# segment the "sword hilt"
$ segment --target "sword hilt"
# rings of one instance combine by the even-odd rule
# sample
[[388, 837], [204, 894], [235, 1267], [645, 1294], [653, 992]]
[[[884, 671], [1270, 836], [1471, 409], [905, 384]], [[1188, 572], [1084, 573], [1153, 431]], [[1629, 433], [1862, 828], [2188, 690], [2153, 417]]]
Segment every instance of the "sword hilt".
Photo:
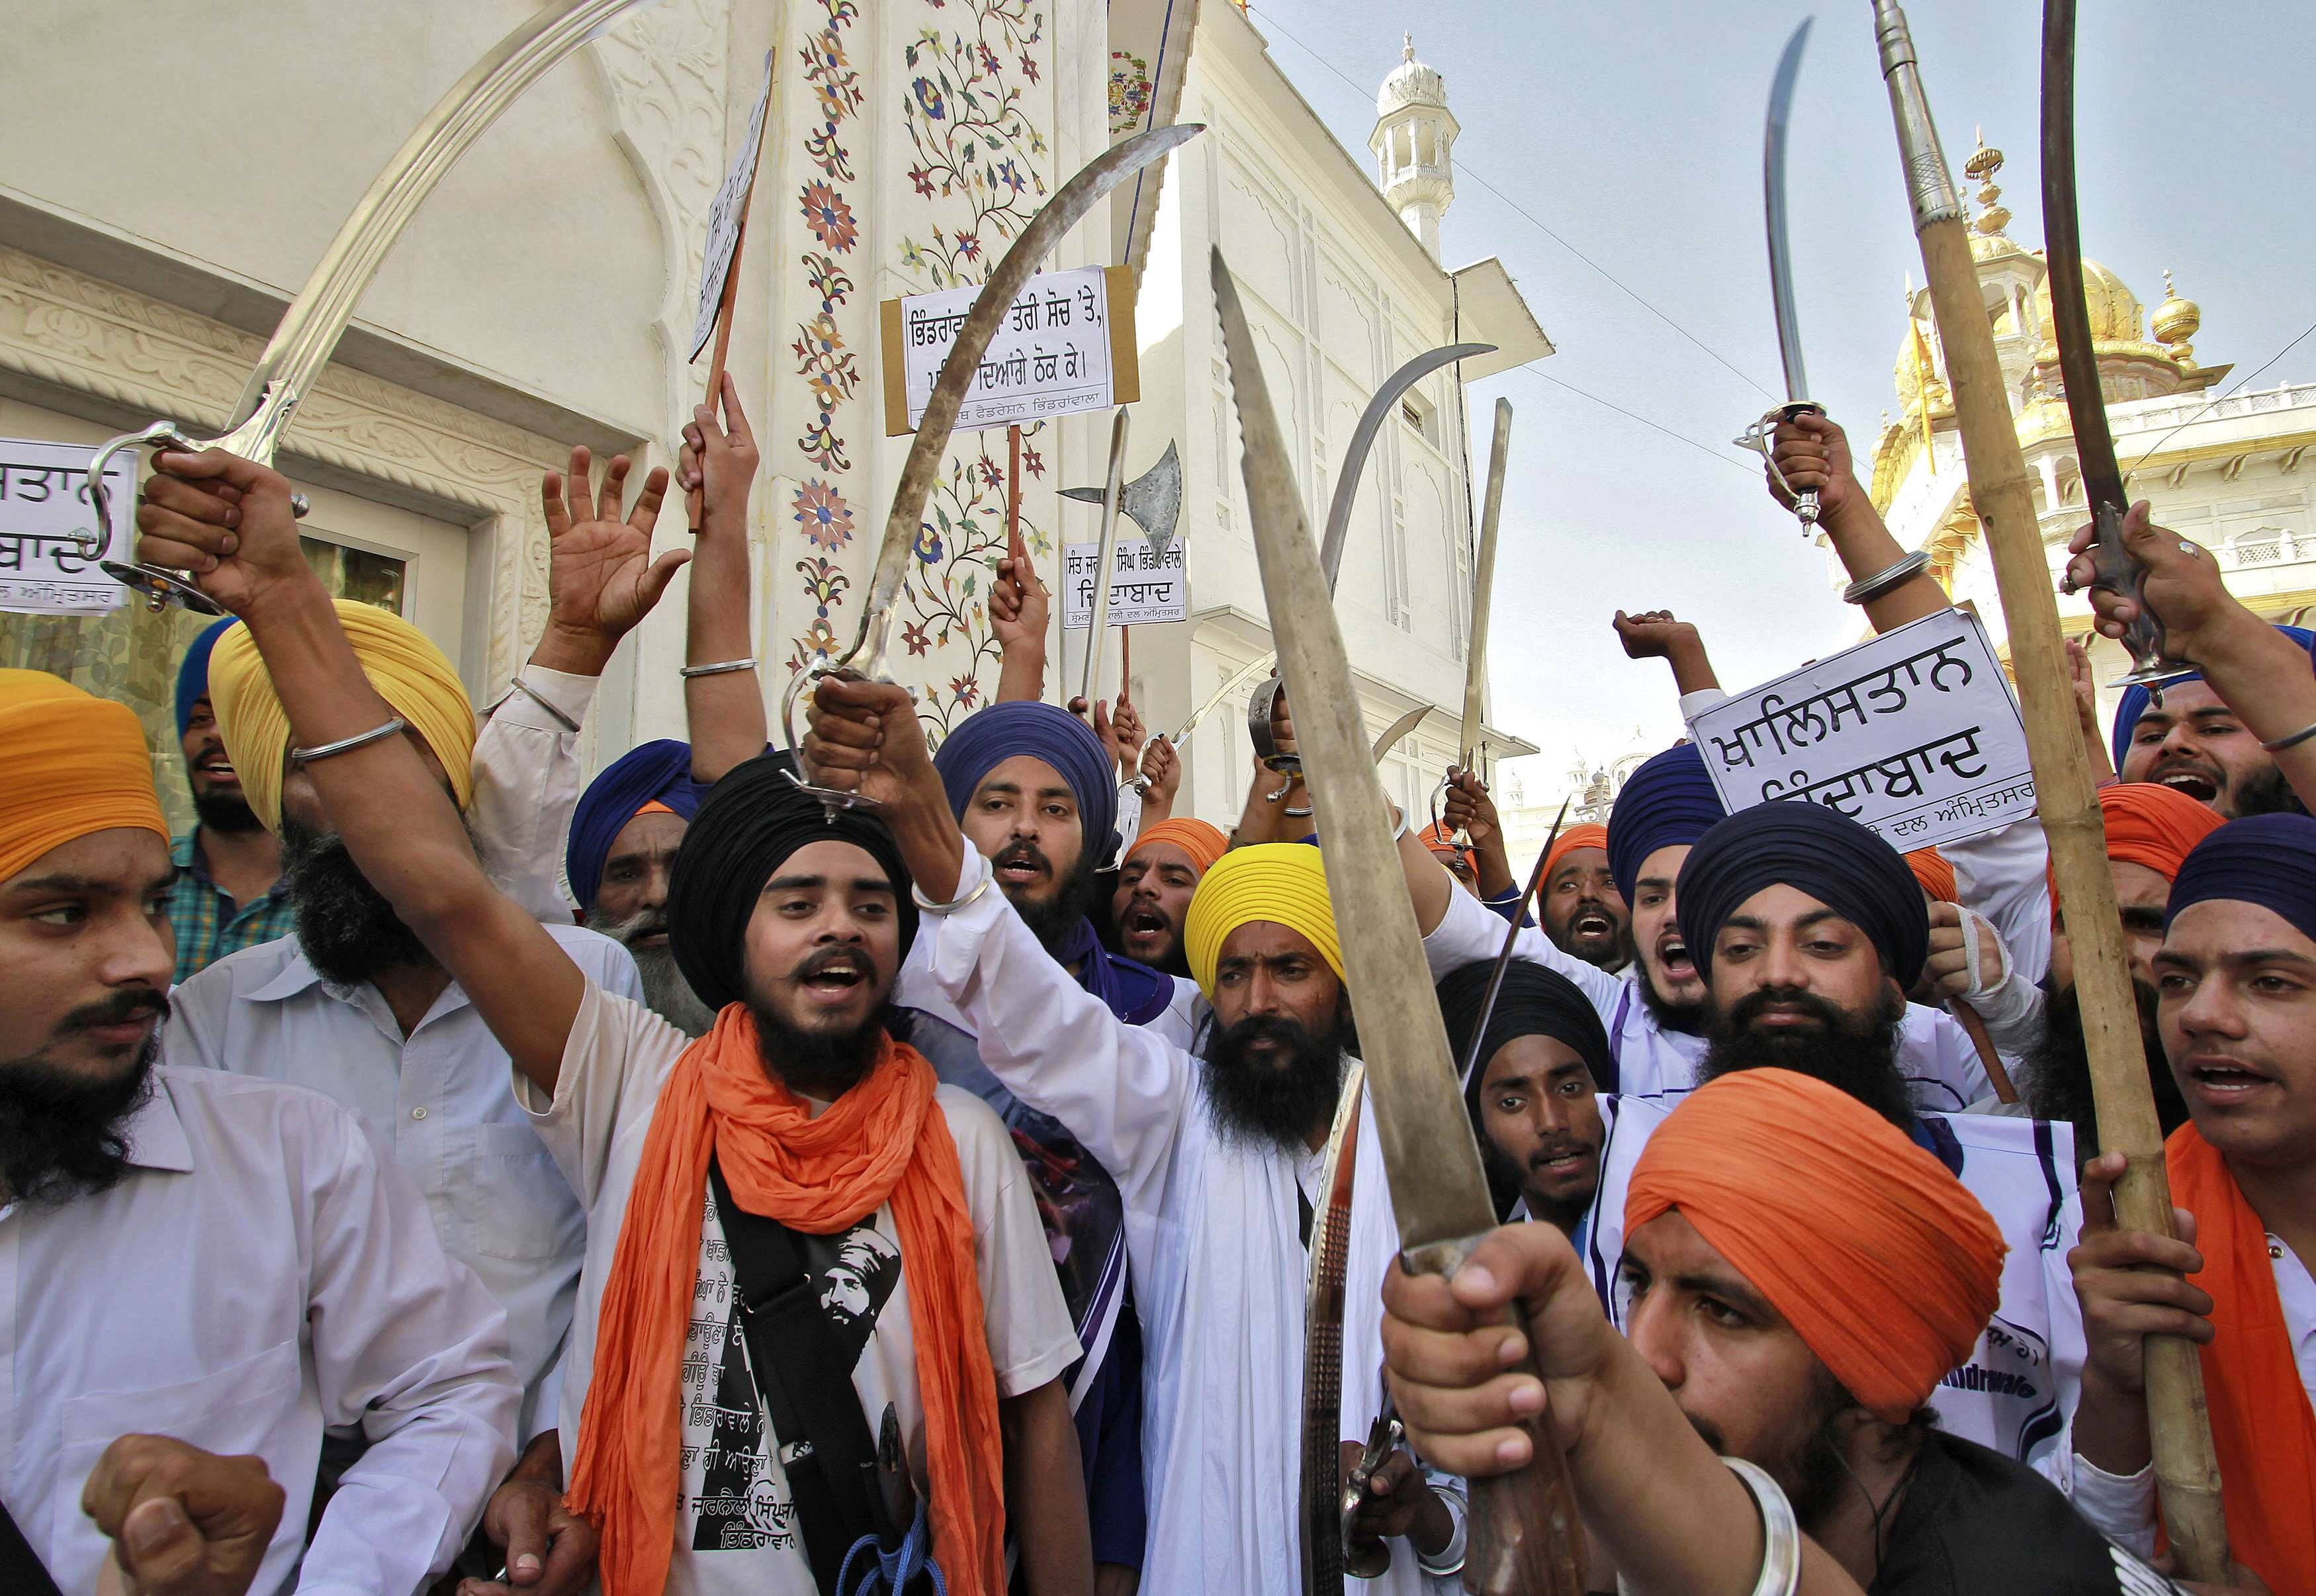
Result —
[[[256, 425], [272, 419], [271, 411], [263, 413], [223, 438], [203, 441], [190, 437], [174, 421], [156, 420], [139, 431], [110, 438], [94, 455], [85, 474], [86, 491], [98, 522], [93, 548], [82, 538], [85, 556], [100, 554], [111, 536], [110, 495], [102, 477], [112, 459], [123, 450], [143, 447], [192, 454], [218, 447], [263, 464], [271, 462], [270, 432], [265, 437], [263, 457], [246, 445]], [[174, 603], [194, 613], [215, 616], [226, 611], [192, 583], [189, 573], [142, 562], [101, 560], [98, 566], [116, 581], [145, 595], [148, 611], [158, 614]], [[301, 519], [308, 513], [308, 502], [303, 494], [292, 494], [292, 513]]]
[[1770, 409], [1732, 441], [1760, 454], [1779, 488], [1793, 501], [1792, 511], [1803, 526], [1805, 535], [1813, 534], [1820, 520], [1820, 491], [1795, 489], [1774, 459], [1774, 434], [1777, 426], [1802, 415], [1825, 415], [1824, 407], [1812, 401], [1796, 399]]
[[[882, 647], [868, 648], [865, 643], [830, 664], [795, 672], [781, 701], [781, 720], [786, 746], [797, 761], [798, 768], [784, 773], [797, 789], [822, 804], [826, 821], [833, 822], [839, 811], [854, 808], [877, 809], [880, 803], [861, 791], [835, 789], [807, 781], [801, 773], [800, 741], [796, 733], [795, 707], [802, 691], [825, 676], [851, 680], [890, 682], [890, 677], [883, 672]], [[864, 655], [874, 669], [873, 674], [856, 666]]]
[[2160, 684], [2196, 668], [2191, 664], [2168, 655], [2165, 627], [2145, 598], [2146, 568], [2127, 551], [2123, 534], [2124, 509], [2102, 498], [2094, 510], [2095, 538], [2089, 551], [2095, 570], [2088, 589], [2109, 591], [2135, 602], [2138, 611], [2121, 640], [2132, 657], [2132, 669], [2110, 686], [2145, 685], [2160, 703]]

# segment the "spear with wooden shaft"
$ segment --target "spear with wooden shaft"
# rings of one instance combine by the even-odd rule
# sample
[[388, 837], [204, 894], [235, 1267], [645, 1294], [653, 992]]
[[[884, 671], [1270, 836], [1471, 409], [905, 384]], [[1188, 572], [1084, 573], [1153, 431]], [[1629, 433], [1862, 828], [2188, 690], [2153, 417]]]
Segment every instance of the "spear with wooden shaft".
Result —
[[[2102, 1147], [2124, 1154], [2128, 1169], [2114, 1190], [2120, 1225], [2168, 1236], [2174, 1229], [2162, 1146], [2091, 770], [2083, 753], [2048, 560], [1957, 193], [1936, 135], [1904, 15], [1895, 0], [1874, 0], [1882, 66], [1890, 94], [1902, 161], [1965, 459], [1970, 492], [1994, 566], [2044, 830], [2072, 948], [2081, 1020]], [[2227, 1578], [2226, 1535], [2196, 1346], [2182, 1337], [2147, 1337], [2144, 1378], [2154, 1463], [2164, 1519], [2186, 1578], [2218, 1582]]]

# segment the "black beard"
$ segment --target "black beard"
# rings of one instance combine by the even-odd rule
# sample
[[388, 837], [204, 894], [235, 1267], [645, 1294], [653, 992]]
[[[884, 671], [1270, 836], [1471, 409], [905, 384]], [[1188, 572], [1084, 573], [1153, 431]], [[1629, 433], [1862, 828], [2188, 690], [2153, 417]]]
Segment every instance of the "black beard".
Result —
[[669, 943], [638, 945], [654, 934], [664, 936], [668, 926], [663, 910], [646, 907], [620, 921], [609, 921], [590, 910], [585, 917], [588, 927], [621, 943], [635, 961], [644, 994], [645, 1005], [688, 1036], [698, 1039], [714, 1026], [717, 1012], [698, 997], [678, 967]]
[[[1061, 888], [1049, 899], [1035, 902], [1002, 887], [1023, 922], [1050, 954], [1071, 945], [1080, 923], [1087, 919], [1094, 899], [1095, 876], [1089, 855], [1082, 851], [1065, 877], [1056, 871]], [[993, 869], [1001, 861], [1015, 859], [1031, 859], [1052, 869], [1051, 861], [1033, 842], [1022, 840], [1010, 843], [991, 858]]]
[[2281, 770], [2272, 764], [2244, 779], [2238, 789], [2232, 807], [2234, 816], [2240, 818], [2271, 813], [2308, 814], [2307, 808], [2297, 798]]
[[[1822, 998], [1795, 989], [1761, 988], [1749, 994], [1726, 1013], [1713, 1016], [1708, 1051], [1697, 1068], [1699, 1086], [1723, 1075], [1754, 1067], [1785, 1068], [1825, 1082], [1860, 1101], [1911, 1134], [1916, 1119], [1910, 1088], [1897, 1066], [1896, 1049], [1904, 1003], [1886, 992], [1875, 1008], [1863, 1016], [1851, 1016]], [[1755, 1030], [1750, 1023], [1773, 1003], [1801, 1006], [1822, 1021], [1821, 1027], [1774, 1031]]]
[[337, 834], [311, 832], [285, 814], [281, 818], [282, 887], [292, 905], [300, 951], [325, 980], [343, 987], [361, 985], [389, 968], [426, 967], [435, 961], [418, 936], [401, 922], [387, 899], [367, 880]]
[[[1820, 1416], [1807, 1438], [1786, 1457], [1747, 1458], [1769, 1474], [1785, 1492], [1802, 1531], [1813, 1535], [1823, 1527], [1845, 1485], [1854, 1477], [1839, 1445], [1840, 1419], [1855, 1400], [1822, 1369], [1816, 1372], [1822, 1391]], [[1727, 1441], [1717, 1426], [1695, 1415], [1688, 1415], [1694, 1429], [1718, 1455], [1728, 1455]]]
[[245, 797], [215, 790], [205, 792], [195, 789], [192, 796], [199, 823], [202, 827], [223, 834], [245, 835], [261, 829], [261, 824]]
[[[1350, 1030], [1341, 1016], [1326, 1034], [1315, 1036], [1297, 1021], [1279, 1016], [1254, 1016], [1213, 1030], [1203, 1058], [1212, 1121], [1225, 1141], [1258, 1150], [1305, 1148], [1314, 1128], [1329, 1124], [1339, 1099]], [[1285, 1045], [1287, 1057], [1280, 1063], [1254, 1063], [1248, 1057], [1249, 1045], [1260, 1039], [1272, 1039]]]
[[[2027, 1077], [2022, 1088], [2026, 1101], [2037, 1119], [2070, 1122], [2075, 1127], [2078, 1159], [2087, 1161], [2099, 1151], [2098, 1134], [2081, 1027], [2079, 990], [2072, 985], [2058, 990], [2046, 1004], [2043, 1034], [2027, 1060]], [[2166, 1138], [2190, 1117], [2178, 1083], [2169, 1066], [2157, 1018], [2159, 997], [2151, 985], [2135, 978], [2133, 983], [2152, 1092], [2161, 1130]]]
[[[80, 1196], [100, 1194], [118, 1183], [129, 1168], [129, 1147], [121, 1128], [147, 1099], [160, 1045], [156, 1031], [124, 1075], [102, 1080], [58, 1067], [39, 1054], [0, 1065], [0, 1189], [8, 1199], [43, 1208], [59, 1207]], [[69, 1015], [59, 1030], [127, 1021], [151, 1012], [165, 1016], [169, 1006], [165, 994], [151, 990], [127, 994]]]
[[1639, 966], [1639, 985], [1643, 1003], [1662, 1030], [1691, 1035], [1708, 1034], [1711, 1013], [1709, 1003], [1679, 1004], [1670, 1003], [1659, 995], [1646, 964]]
[[806, 1032], [791, 1026], [783, 1016], [751, 997], [749, 1006], [756, 1025], [760, 1058], [768, 1074], [797, 1094], [830, 1102], [863, 1079], [879, 1054], [883, 1036], [895, 1011], [889, 1002], [881, 1003], [858, 1028], [850, 1030]]

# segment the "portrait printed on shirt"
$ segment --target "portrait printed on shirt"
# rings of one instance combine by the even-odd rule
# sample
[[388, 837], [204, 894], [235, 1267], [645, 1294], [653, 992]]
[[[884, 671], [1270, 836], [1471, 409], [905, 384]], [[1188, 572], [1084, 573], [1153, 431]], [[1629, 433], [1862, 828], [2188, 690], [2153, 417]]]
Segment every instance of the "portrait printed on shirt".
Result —
[[[678, 1511], [692, 1516], [691, 1549], [698, 1552], [803, 1548], [785, 1474], [771, 1455], [764, 1411], [753, 1379], [730, 1258], [709, 1200], [704, 1216], [700, 1264], [681, 1372], [683, 1495]], [[896, 1243], [876, 1226], [882, 1210], [843, 1233], [829, 1235], [797, 1234], [824, 1313], [837, 1333], [833, 1338], [852, 1370], [876, 1332], [879, 1316], [903, 1277]]]

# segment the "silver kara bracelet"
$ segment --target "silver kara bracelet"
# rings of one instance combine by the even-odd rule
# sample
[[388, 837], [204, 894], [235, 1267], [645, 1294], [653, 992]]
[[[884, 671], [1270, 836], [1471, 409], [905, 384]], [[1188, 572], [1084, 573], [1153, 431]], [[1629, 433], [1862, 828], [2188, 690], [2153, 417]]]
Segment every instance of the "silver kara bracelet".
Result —
[[1801, 1565], [1801, 1539], [1795, 1517], [1785, 1492], [1765, 1471], [1741, 1458], [1724, 1456], [1720, 1459], [1744, 1485], [1752, 1496], [1760, 1517], [1765, 1542], [1762, 1565], [1752, 1596], [1793, 1596], [1797, 1588]]
[[408, 722], [397, 714], [381, 726], [354, 736], [313, 747], [292, 747], [290, 753], [293, 762], [302, 765], [385, 740], [407, 729]]
[[507, 691], [491, 704], [485, 714], [485, 719], [518, 691], [532, 700], [567, 732], [576, 735], [581, 729], [581, 724], [532, 687], [518, 673], [511, 678]]
[[2295, 747], [2316, 737], [2316, 722], [2312, 724], [2273, 742], [2264, 742], [2260, 745], [2266, 752], [2276, 753]]
[[1862, 605], [1902, 585], [1929, 566], [1929, 556], [1926, 550], [1917, 550], [1879, 572], [1849, 584], [1843, 591], [1842, 597], [1846, 602]]
[[966, 866], [978, 865], [977, 879], [954, 898], [945, 903], [931, 900], [913, 880], [910, 890], [913, 901], [922, 913], [936, 917], [944, 917], [966, 908], [982, 896], [993, 882], [993, 869], [987, 859], [968, 843], [966, 848]]
[[680, 667], [679, 674], [685, 679], [754, 670], [759, 663], [756, 657], [750, 657]]

